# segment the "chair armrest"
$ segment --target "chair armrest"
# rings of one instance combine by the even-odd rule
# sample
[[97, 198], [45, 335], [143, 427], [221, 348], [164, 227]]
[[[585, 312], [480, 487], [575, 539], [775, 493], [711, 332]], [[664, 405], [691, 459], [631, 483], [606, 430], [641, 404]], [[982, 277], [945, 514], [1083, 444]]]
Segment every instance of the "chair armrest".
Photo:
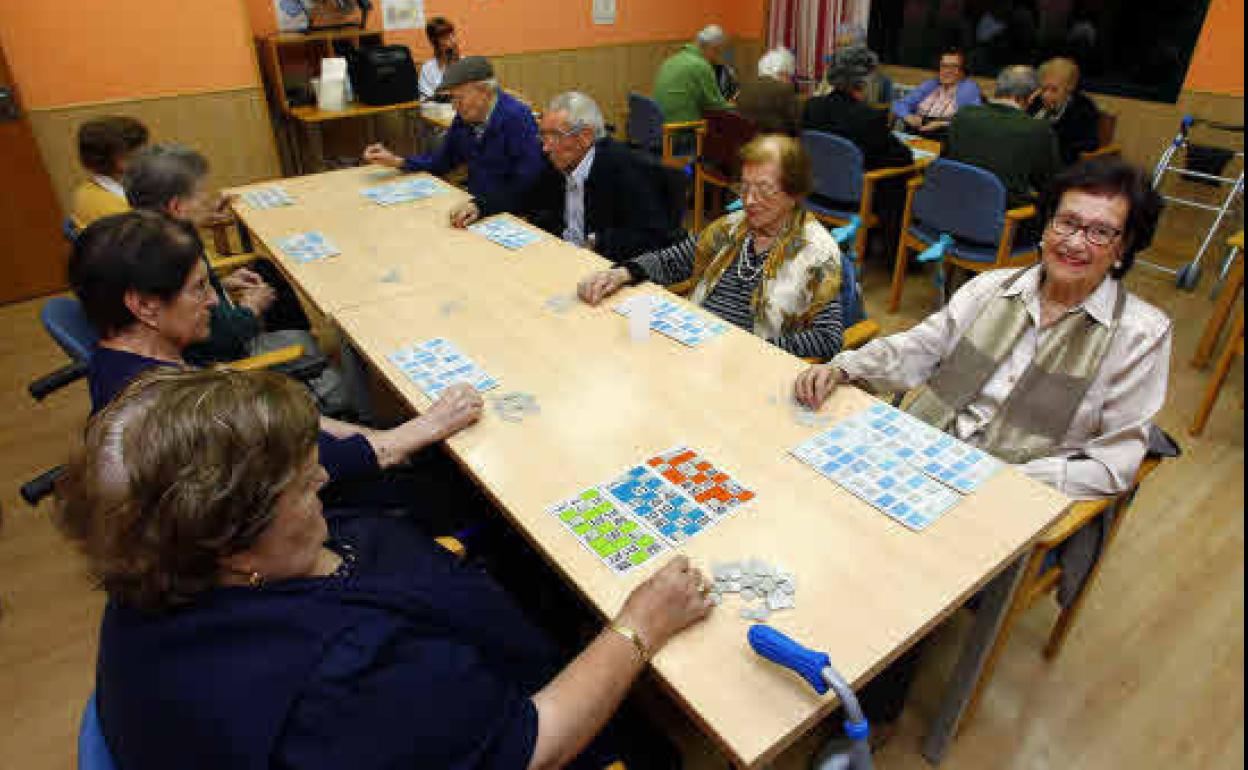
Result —
[[37, 401], [41, 401], [52, 393], [86, 376], [88, 372], [88, 365], [84, 362], [75, 361], [31, 383], [28, 387], [29, 394]]
[[705, 120], [690, 121], [667, 123], [662, 124], [662, 130], [664, 135], [683, 130], [695, 129], [701, 132], [705, 132], [707, 125]]
[[920, 174], [912, 177], [908, 180], [907, 185], [908, 190], [912, 192], [918, 190], [922, 185], [924, 181], [924, 177]]
[[221, 364], [221, 368], [226, 368], [241, 371], [254, 371], [271, 368], [292, 362], [303, 356], [305, 352], [302, 345], [292, 345], [257, 355]]
[[1085, 161], [1096, 158], [1103, 157], [1122, 156], [1122, 147], [1115, 143], [1086, 152], [1080, 153], [1080, 160]]
[[1052, 548], [1059, 545], [1084, 526], [1108, 510], [1115, 501], [1115, 497], [1095, 500], [1081, 501], [1074, 503], [1064, 516], [1052, 525], [1039, 539], [1039, 544], [1047, 548]]
[[863, 177], [865, 183], [874, 183], [891, 178], [911, 175], [920, 171], [922, 167], [918, 164], [912, 164], [904, 166], [883, 168], [870, 171], [865, 173]]
[[435, 539], [435, 542], [444, 549], [460, 560], [466, 559], [467, 554], [467, 548], [458, 538], [451, 536], [443, 536]]
[[57, 480], [62, 476], [66, 469], [65, 465], [60, 465], [49, 470], [32, 480], [21, 486], [19, 492], [24, 501], [32, 507], [37, 507], [41, 500], [51, 494], [55, 489]]
[[665, 287], [668, 291], [682, 297], [687, 297], [694, 287], [694, 280], [690, 278], [683, 281]]
[[879, 335], [881, 327], [874, 319], [866, 319], [845, 330], [843, 337], [842, 350], [855, 350], [863, 346]]
[[253, 253], [227, 256], [217, 256], [210, 259], [210, 263], [214, 272], [220, 276], [239, 268], [244, 267], [258, 259], [258, 255]]
[[1015, 222], [1023, 221], [1034, 218], [1038, 213], [1037, 208], [1033, 205], [1024, 206], [1007, 210], [1005, 214], [1006, 219]]

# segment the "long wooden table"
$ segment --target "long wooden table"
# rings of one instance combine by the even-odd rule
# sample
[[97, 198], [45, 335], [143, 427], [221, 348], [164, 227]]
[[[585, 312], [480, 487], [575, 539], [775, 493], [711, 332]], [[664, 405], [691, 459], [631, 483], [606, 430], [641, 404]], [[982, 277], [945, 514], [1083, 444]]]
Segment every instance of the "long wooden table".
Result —
[[[752, 335], [735, 329], [693, 350], [656, 335], [644, 343], [630, 342], [626, 320], [606, 305], [594, 309], [578, 303], [562, 314], [545, 307], [549, 297], [572, 293], [577, 278], [605, 264], [601, 258], [550, 237], [515, 253], [446, 224], [446, 212], [463, 194], [455, 193], [384, 210], [360, 196], [359, 188], [376, 182], [365, 169], [281, 181], [298, 202], [291, 208], [239, 212], [260, 241], [272, 247], [277, 237], [319, 228], [344, 251], [340, 257], [296, 265], [274, 248], [277, 262], [415, 412], [426, 408], [429, 400], [385, 359], [396, 348], [436, 336], [449, 337], [503, 383], [500, 390], [534, 393], [542, 412], [519, 423], [504, 422], [488, 409], [480, 423], [449, 440], [450, 450], [515, 525], [602, 616], [611, 616], [648, 571], [617, 578], [569, 533], [546, 507], [591, 485], [604, 482], [651, 453], [682, 444], [701, 450], [759, 493], [756, 500], [679, 549], [700, 564], [757, 557], [783, 564], [797, 575], [797, 609], [774, 614], [769, 623], [827, 654], [846, 678], [860, 686], [986, 585], [977, 625], [925, 751], [934, 762], [942, 756], [1019, 575], [1020, 556], [1070, 502], [1055, 491], [1007, 468], [921, 535], [905, 529], [791, 457], [787, 451], [818, 430], [794, 423], [786, 404], [792, 381], [805, 364]], [[747, 626], [731, 599], [706, 622], [675, 639], [651, 663], [660, 682], [739, 767], [759, 767], [835, 708], [834, 696], [820, 697], [794, 675], [757, 657], [746, 644]], [[824, 409], [837, 419], [872, 402], [864, 392], [842, 387]], [[663, 293], [659, 287], [641, 286], [621, 293]]]

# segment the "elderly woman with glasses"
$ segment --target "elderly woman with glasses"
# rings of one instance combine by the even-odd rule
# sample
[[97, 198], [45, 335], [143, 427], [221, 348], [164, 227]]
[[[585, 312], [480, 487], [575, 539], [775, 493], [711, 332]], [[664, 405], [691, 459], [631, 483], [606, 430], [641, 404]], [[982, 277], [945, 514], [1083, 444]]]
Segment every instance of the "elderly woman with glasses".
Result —
[[1138, 252], [1151, 244], [1162, 204], [1142, 171], [1110, 158], [1074, 166], [1058, 177], [1048, 198], [1040, 264], [1030, 269], [987, 271], [964, 286], [945, 307], [909, 331], [874, 341], [857, 351], [841, 353], [828, 364], [808, 369], [795, 382], [795, 398], [814, 409], [822, 405], [839, 383], [853, 382], [886, 392], [914, 391], [907, 410], [921, 419], [1020, 468], [1025, 473], [1075, 498], [1109, 497], [1127, 491], [1148, 448], [1149, 423], [1165, 401], [1173, 325], [1163, 313], [1127, 291], [1122, 282]]
[[88, 423], [84, 449], [72, 463], [60, 489], [62, 528], [84, 549], [94, 576], [109, 596], [99, 636], [96, 693], [102, 735], [118, 766], [130, 770], [234, 768], [418, 768], [422, 770], [558, 768], [601, 770], [618, 757], [609, 742], [598, 736], [654, 652], [712, 610], [700, 572], [679, 556], [634, 588], [609, 624], [569, 663], [487, 574], [450, 556], [406, 519], [367, 509], [324, 510], [318, 493], [328, 476], [318, 460], [316, 407], [301, 386], [277, 374], [159, 369], [142, 375]]
[[691, 300], [720, 317], [799, 357], [827, 359], [836, 354], [842, 346], [843, 322], [838, 297], [841, 285], [840, 252], [830, 233], [800, 203], [812, 186], [810, 161], [799, 141], [788, 136], [766, 135], [749, 142], [741, 151], [742, 171], [739, 193], [744, 207], [713, 222], [696, 241], [692, 236], [667, 249], [642, 255], [621, 266], [591, 274], [578, 284], [578, 294], [585, 303], [595, 305], [625, 286], [648, 280], [664, 285], [692, 282]]

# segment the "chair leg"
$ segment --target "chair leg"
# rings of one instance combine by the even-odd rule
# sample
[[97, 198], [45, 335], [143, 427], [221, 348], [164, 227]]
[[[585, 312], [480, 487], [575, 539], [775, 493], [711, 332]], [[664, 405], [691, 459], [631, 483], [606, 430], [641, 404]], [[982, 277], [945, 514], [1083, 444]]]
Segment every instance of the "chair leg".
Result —
[[1210, 380], [1205, 395], [1189, 430], [1191, 436], [1199, 436], [1203, 431], [1233, 362], [1241, 348], [1243, 336], [1244, 314], [1242, 308], [1237, 317], [1230, 336]]
[[1207, 365], [1212, 356], [1218, 340], [1237, 299], [1243, 283], [1244, 266], [1242, 260], [1237, 260], [1232, 266], [1230, 274], [1223, 287], [1213, 311], [1207, 323], [1191, 363], [1194, 368], [1202, 368]]
[[959, 727], [960, 730], [970, 723], [977, 711], [983, 694], [1007, 643], [1013, 626], [1021, 614], [1028, 609], [1031, 589], [1037, 580], [1048, 549], [1037, 547], [1031, 552], [1022, 579], [1014, 595], [1013, 601], [1003, 620], [992, 647], [985, 661], [971, 697], [963, 714]]
[[700, 165], [695, 166], [694, 185], [694, 220], [693, 225], [694, 235], [701, 234], [704, 214], [705, 198], [705, 184]]
[[889, 313], [896, 313], [899, 307], [905, 282], [909, 249], [908, 236], [903, 232], [899, 240], [897, 253], [895, 259], [894, 272], [890, 297], [889, 308]]

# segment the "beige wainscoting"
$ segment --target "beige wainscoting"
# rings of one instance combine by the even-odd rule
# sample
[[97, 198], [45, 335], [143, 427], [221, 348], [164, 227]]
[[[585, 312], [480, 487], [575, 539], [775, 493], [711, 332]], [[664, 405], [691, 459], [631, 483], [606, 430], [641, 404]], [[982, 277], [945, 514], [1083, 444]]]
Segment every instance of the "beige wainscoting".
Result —
[[[1244, 119], [1244, 97], [1190, 91], [1183, 91], [1176, 104], [1152, 102], [1095, 94], [1089, 94], [1100, 107], [1119, 115], [1115, 142], [1123, 148], [1124, 158], [1151, 169], [1155, 166], [1161, 154], [1178, 129], [1181, 118], [1186, 114], [1220, 122], [1242, 124]], [[1243, 149], [1243, 135], [1198, 129], [1192, 133], [1194, 141], [1239, 149]], [[884, 70], [898, 83], [917, 84], [933, 76], [931, 71], [897, 66], [885, 66]], [[976, 78], [985, 94], [992, 94], [993, 80]]]
[[30, 111], [30, 119], [46, 165], [63, 208], [69, 211], [71, 190], [85, 176], [77, 160], [76, 131], [84, 120], [104, 115], [119, 114], [134, 117], [149, 126], [154, 141], [177, 141], [204, 152], [210, 163], [213, 183], [222, 186], [238, 185], [279, 175], [280, 171], [263, 90], [258, 86], [234, 90], [85, 104]]

